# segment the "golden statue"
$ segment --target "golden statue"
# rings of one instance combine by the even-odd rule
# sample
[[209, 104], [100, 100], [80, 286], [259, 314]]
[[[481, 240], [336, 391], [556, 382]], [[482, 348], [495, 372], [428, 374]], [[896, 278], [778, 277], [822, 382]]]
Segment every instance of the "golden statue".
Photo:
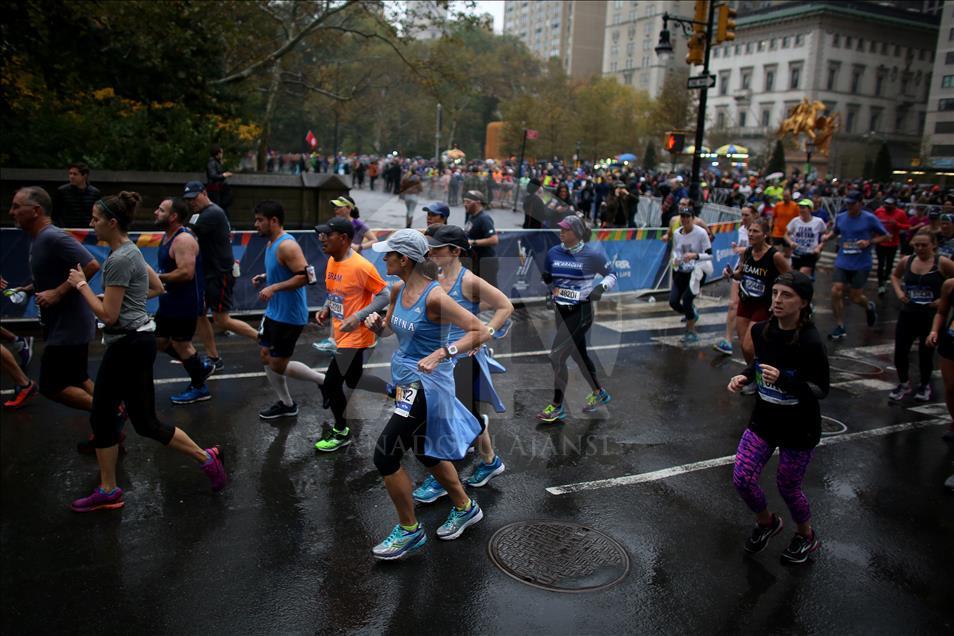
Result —
[[822, 114], [826, 109], [825, 104], [819, 101], [810, 102], [807, 97], [790, 111], [789, 115], [783, 122], [777, 133], [780, 138], [789, 135], [797, 138], [802, 132], [814, 143], [816, 150], [825, 156], [829, 154], [831, 140], [834, 133], [840, 126], [840, 118], [838, 112], [831, 116], [826, 116]]

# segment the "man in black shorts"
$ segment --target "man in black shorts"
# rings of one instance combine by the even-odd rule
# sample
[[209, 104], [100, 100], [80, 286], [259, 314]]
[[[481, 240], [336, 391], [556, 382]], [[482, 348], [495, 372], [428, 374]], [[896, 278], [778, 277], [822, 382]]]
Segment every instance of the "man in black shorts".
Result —
[[203, 310], [202, 270], [198, 258], [199, 248], [195, 237], [183, 224], [190, 215], [189, 205], [182, 199], [164, 199], [154, 213], [156, 225], [166, 233], [158, 249], [157, 262], [158, 266], [157, 273], [165, 288], [165, 293], [159, 297], [159, 309], [155, 317], [157, 348], [180, 361], [190, 377], [190, 383], [186, 390], [170, 397], [173, 404], [182, 405], [208, 400], [211, 396], [205, 381], [214, 371], [214, 367], [209, 361], [201, 359], [192, 344], [198, 318]]
[[[257, 331], [245, 322], [231, 318], [228, 313], [232, 308], [234, 282], [233, 268], [235, 264], [231, 246], [231, 228], [225, 212], [210, 200], [203, 184], [197, 181], [191, 181], [186, 184], [183, 196], [191, 205], [193, 215], [188, 222], [197, 238], [201, 257], [204, 282], [205, 310], [212, 312], [214, 325], [221, 330], [227, 330], [257, 341]], [[215, 369], [220, 371], [223, 367], [215, 341], [212, 326], [204, 313], [197, 321], [197, 332]]]

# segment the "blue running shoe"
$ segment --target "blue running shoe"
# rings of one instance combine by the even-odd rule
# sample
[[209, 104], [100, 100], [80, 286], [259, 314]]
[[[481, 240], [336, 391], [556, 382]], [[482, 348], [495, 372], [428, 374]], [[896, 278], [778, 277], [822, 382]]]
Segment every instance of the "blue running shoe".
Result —
[[428, 475], [426, 479], [413, 491], [412, 495], [414, 500], [419, 503], [431, 503], [444, 496], [448, 493], [441, 484], [432, 475]]
[[686, 332], [682, 338], [680, 339], [681, 343], [685, 345], [694, 344], [698, 342], [699, 338], [697, 334], [693, 332]]
[[498, 454], [490, 464], [479, 462], [470, 476], [465, 479], [463, 483], [468, 486], [477, 487], [482, 487], [486, 485], [491, 478], [504, 472], [505, 466]]
[[585, 400], [585, 404], [582, 409], [582, 412], [587, 413], [595, 412], [599, 406], [609, 403], [612, 398], [602, 387], [598, 392], [594, 392], [586, 396]]
[[446, 521], [437, 529], [437, 538], [444, 540], [452, 540], [460, 537], [466, 528], [480, 521], [483, 517], [483, 513], [477, 502], [471, 499], [469, 509], [465, 511], [459, 510], [453, 505]]
[[844, 326], [839, 325], [827, 336], [831, 340], [841, 340], [847, 336], [847, 332]]
[[731, 356], [733, 353], [733, 344], [726, 339], [721, 339], [717, 344], [713, 346], [714, 350], [722, 354]]
[[206, 381], [210, 377], [216, 372], [217, 368], [212, 360], [206, 358], [203, 362], [202, 385], [204, 386]]
[[211, 399], [211, 395], [206, 384], [197, 388], [190, 384], [184, 392], [174, 395], [170, 397], [171, 402], [176, 405], [185, 405], [207, 400]]
[[336, 341], [330, 337], [325, 339], [318, 342], [313, 343], [313, 348], [318, 351], [322, 352], [335, 353], [337, 350]]
[[394, 560], [403, 558], [420, 549], [427, 543], [427, 536], [422, 525], [418, 524], [418, 529], [414, 531], [406, 531], [398, 523], [386, 538], [372, 549], [372, 553], [375, 558], [382, 560]]

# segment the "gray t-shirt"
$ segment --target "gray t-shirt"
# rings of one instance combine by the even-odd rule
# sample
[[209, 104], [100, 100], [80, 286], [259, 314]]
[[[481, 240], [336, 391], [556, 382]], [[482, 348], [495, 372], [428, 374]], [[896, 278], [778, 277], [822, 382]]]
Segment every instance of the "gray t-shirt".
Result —
[[[72, 235], [53, 225], [48, 225], [37, 234], [30, 247], [30, 265], [35, 291], [40, 292], [57, 288], [67, 280], [70, 270], [78, 263], [84, 267], [94, 258]], [[57, 304], [39, 311], [47, 345], [87, 345], [95, 335], [95, 319], [91, 309], [79, 293], [70, 289]]]
[[111, 253], [105, 262], [103, 270], [103, 287], [124, 287], [125, 291], [117, 322], [104, 330], [105, 343], [109, 344], [123, 337], [125, 333], [108, 333], [134, 331], [150, 322], [150, 318], [146, 311], [146, 305], [148, 289], [148, 276], [146, 263], [139, 249], [131, 241], [127, 241]]

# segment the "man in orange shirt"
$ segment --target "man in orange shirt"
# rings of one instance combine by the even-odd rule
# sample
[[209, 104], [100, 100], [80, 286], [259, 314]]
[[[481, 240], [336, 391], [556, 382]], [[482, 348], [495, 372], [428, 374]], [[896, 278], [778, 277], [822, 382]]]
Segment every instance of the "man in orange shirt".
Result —
[[786, 188], [783, 193], [783, 201], [778, 203], [774, 207], [771, 234], [771, 243], [784, 253], [785, 257], [791, 259], [792, 248], [785, 239], [787, 228], [790, 221], [799, 216], [799, 208], [797, 203], [792, 200], [792, 193], [790, 188]]
[[376, 337], [364, 324], [364, 319], [373, 312], [383, 312], [391, 301], [388, 286], [371, 263], [351, 248], [354, 231], [351, 221], [342, 217], [335, 217], [315, 228], [324, 252], [330, 257], [326, 267], [325, 282], [328, 295], [324, 307], [315, 314], [315, 321], [321, 326], [331, 317], [334, 337], [337, 347], [321, 387], [326, 409], [330, 407], [334, 417], [334, 426], [314, 445], [318, 451], [331, 452], [351, 443], [351, 433], [344, 416], [347, 405], [347, 398], [343, 389], [344, 383], [352, 390], [360, 384], [365, 390], [386, 394], [387, 388], [385, 380], [374, 376], [362, 377], [364, 364]]

